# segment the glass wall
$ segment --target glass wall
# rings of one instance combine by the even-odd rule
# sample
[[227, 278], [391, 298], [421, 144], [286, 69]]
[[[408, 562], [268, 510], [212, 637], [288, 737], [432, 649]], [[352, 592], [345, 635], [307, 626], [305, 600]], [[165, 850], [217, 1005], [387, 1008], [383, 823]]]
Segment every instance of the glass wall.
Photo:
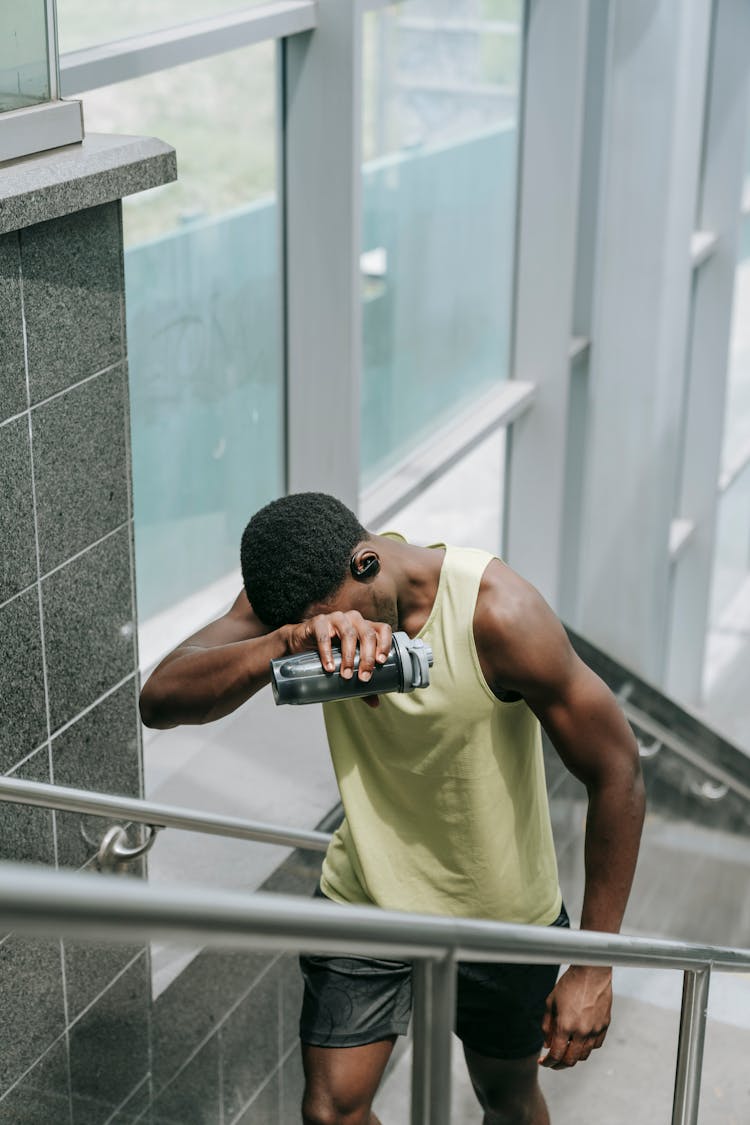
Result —
[[[177, 149], [179, 181], [135, 197], [124, 204], [125, 260], [133, 445], [133, 467], [139, 618], [144, 622], [238, 569], [240, 532], [253, 511], [283, 490], [283, 407], [279, 264], [276, 197], [275, 65], [273, 44], [267, 43], [93, 92], [83, 97], [89, 130], [153, 134]], [[205, 606], [202, 615], [206, 619], [219, 607]], [[191, 623], [182, 619], [182, 636]]]
[[47, 0], [28, 0], [25, 5], [4, 3], [0, 6], [0, 112], [23, 108], [48, 100], [51, 96], [48, 49], [47, 12]]
[[127, 4], [112, 0], [96, 0], [95, 5], [88, 0], [58, 0], [61, 52], [72, 51], [93, 45], [221, 14], [255, 6], [264, 0], [175, 0], [128, 0]]
[[508, 375], [515, 220], [519, 86], [522, 45], [522, 3], [518, 0], [407, 0], [366, 16], [364, 29], [363, 172], [363, 300], [364, 368], [362, 394], [362, 468], [365, 485], [405, 455], [412, 442], [430, 433], [460, 408]]

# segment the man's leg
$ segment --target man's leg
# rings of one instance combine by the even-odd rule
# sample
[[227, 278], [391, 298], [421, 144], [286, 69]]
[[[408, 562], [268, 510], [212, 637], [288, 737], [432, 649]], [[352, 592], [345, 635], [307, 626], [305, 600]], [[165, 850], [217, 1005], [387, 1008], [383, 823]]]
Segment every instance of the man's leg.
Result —
[[527, 1058], [515, 1060], [496, 1059], [481, 1055], [465, 1046], [464, 1051], [470, 1076], [475, 1092], [484, 1111], [484, 1125], [550, 1125], [550, 1119], [538, 1080], [538, 1052]]
[[340, 1048], [317, 1047], [302, 1043], [302, 1056], [306, 1082], [302, 1111], [303, 1125], [379, 1125], [378, 1120], [371, 1111], [371, 1105], [395, 1042], [395, 1035], [385, 1040], [361, 1046]]

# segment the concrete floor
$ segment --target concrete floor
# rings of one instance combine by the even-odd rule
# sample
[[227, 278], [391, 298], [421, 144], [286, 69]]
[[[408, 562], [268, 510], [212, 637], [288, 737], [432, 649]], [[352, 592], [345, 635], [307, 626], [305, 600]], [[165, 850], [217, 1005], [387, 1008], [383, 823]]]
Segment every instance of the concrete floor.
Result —
[[[676, 1003], [667, 1006], [624, 994], [617, 985], [622, 983], [624, 973], [618, 975], [613, 1022], [605, 1045], [585, 1063], [565, 1072], [541, 1071], [540, 1079], [554, 1125], [647, 1125], [667, 1125], [671, 1118], [677, 1039], [680, 974], [671, 974], [675, 981], [661, 979], [648, 985], [674, 996]], [[746, 1065], [750, 1044], [750, 979], [741, 982], [745, 1020], [742, 1024], [709, 1018], [699, 1118], [700, 1125], [746, 1125], [750, 1118], [750, 1068]], [[374, 1107], [383, 1125], [409, 1125], [409, 1103], [411, 1051], [407, 1050], [380, 1091]], [[481, 1125], [482, 1117], [466, 1073], [460, 1044], [454, 1039], [451, 1125]], [[722, 1013], [722, 1004], [713, 1005]]]

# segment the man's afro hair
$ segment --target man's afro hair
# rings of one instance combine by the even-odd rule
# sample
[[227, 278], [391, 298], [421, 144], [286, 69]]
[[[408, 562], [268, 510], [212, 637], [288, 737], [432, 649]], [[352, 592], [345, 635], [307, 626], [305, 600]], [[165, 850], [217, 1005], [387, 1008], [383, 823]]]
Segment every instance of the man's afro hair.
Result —
[[268, 504], [253, 516], [244, 530], [241, 543], [241, 565], [245, 591], [256, 615], [270, 629], [298, 622], [311, 605], [326, 600], [334, 594], [347, 576], [352, 550], [369, 535], [351, 511], [335, 497], [323, 493], [305, 492], [287, 495]]

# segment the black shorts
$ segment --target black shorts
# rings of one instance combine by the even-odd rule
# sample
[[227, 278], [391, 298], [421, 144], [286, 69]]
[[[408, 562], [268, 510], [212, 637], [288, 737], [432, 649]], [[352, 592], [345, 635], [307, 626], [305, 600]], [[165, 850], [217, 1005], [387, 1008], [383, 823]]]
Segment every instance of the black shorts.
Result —
[[[303, 1044], [332, 1048], [359, 1046], [406, 1033], [412, 1005], [411, 963], [373, 958], [301, 955], [299, 962], [305, 982], [299, 1034]], [[541, 1028], [547, 998], [557, 979], [559, 965], [542, 965], [460, 962], [457, 966], [457, 991], [455, 1031], [466, 1047], [485, 1056], [504, 1059], [520, 1059], [538, 1053], [544, 1043]], [[564, 905], [553, 926], [569, 927], [569, 920]]]

